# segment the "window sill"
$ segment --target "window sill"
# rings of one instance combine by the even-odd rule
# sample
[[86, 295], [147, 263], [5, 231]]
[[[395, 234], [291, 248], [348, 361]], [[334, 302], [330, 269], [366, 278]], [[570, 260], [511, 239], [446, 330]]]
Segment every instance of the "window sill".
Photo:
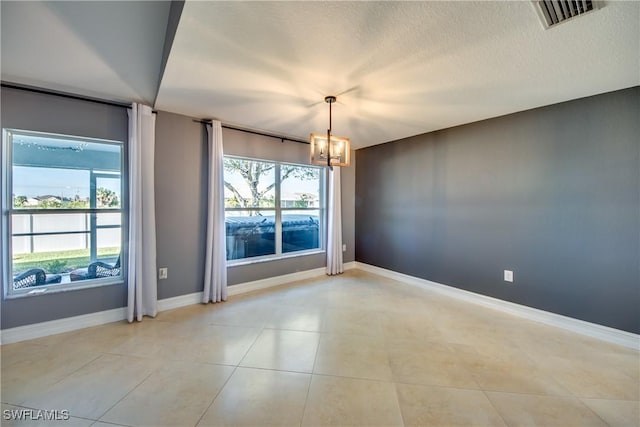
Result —
[[251, 258], [240, 260], [227, 261], [227, 267], [231, 267], [244, 266], [253, 264], [257, 264], [288, 259], [321, 254], [325, 254], [327, 251], [320, 249], [316, 250], [313, 250], [282, 255], [274, 256], [263, 257], [252, 259]]
[[36, 287], [28, 291], [21, 291], [7, 292], [4, 297], [5, 300], [33, 297], [58, 293], [108, 286], [124, 284], [124, 280], [121, 276], [114, 279], [90, 280], [85, 284], [64, 284], [60, 285], [54, 284], [46, 286], [45, 285]]

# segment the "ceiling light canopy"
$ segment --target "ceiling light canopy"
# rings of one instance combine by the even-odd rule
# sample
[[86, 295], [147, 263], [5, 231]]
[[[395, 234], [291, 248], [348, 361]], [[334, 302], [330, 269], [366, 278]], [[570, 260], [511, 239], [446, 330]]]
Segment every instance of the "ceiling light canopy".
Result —
[[327, 166], [331, 169], [334, 166], [349, 166], [350, 162], [350, 139], [346, 137], [337, 137], [332, 135], [332, 104], [336, 102], [336, 96], [325, 96], [325, 102], [329, 104], [329, 127], [326, 134], [318, 134], [312, 133], [310, 137], [311, 160], [311, 164]]

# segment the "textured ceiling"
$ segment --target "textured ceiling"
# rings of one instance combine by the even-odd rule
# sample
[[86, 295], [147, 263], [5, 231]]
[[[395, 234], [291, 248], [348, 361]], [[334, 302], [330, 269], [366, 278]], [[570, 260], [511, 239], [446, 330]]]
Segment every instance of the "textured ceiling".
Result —
[[163, 48], [170, 7], [167, 2], [2, 2], [2, 80], [114, 100], [155, 102], [155, 108], [202, 118], [217, 118], [226, 123], [307, 139], [309, 132], [324, 132], [328, 124], [328, 107], [323, 101], [324, 95], [339, 95], [334, 107], [334, 134], [351, 137], [354, 147], [362, 147], [439, 129], [640, 84], [640, 2], [606, 2], [601, 9], [545, 31], [531, 2], [223, 2], [187, 1], [184, 6], [163, 71]]
[[351, 137], [354, 147], [361, 147], [496, 116], [640, 84], [640, 3], [609, 2], [600, 10], [545, 31], [531, 2], [479, 2], [186, 2], [157, 98], [157, 108], [306, 138], [310, 132], [323, 132], [328, 124], [328, 109], [323, 96], [339, 94], [334, 110], [333, 133]]

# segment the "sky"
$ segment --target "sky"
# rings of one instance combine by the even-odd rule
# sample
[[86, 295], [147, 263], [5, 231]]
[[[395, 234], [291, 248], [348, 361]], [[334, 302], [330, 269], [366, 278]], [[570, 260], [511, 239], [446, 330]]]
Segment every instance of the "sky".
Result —
[[[22, 196], [33, 197], [45, 195], [73, 198], [77, 195], [82, 199], [89, 198], [89, 170], [44, 168], [36, 167], [13, 166], [13, 189], [12, 193], [16, 196]], [[115, 192], [120, 199], [121, 192], [119, 179], [99, 179], [96, 186], [106, 188]]]

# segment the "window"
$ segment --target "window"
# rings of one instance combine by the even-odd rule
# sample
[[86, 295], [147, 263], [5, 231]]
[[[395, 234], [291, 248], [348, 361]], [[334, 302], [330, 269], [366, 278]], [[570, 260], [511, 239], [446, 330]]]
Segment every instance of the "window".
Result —
[[3, 270], [9, 279], [4, 295], [32, 294], [118, 282], [122, 280], [121, 260], [123, 215], [123, 142], [117, 142], [14, 130], [4, 130], [3, 158], [6, 163], [3, 202], [4, 242]]
[[260, 259], [268, 259], [294, 253], [300, 254], [318, 250], [322, 248], [324, 200], [323, 169], [318, 167], [231, 157], [225, 157], [224, 163], [225, 173], [225, 211], [227, 260]]

